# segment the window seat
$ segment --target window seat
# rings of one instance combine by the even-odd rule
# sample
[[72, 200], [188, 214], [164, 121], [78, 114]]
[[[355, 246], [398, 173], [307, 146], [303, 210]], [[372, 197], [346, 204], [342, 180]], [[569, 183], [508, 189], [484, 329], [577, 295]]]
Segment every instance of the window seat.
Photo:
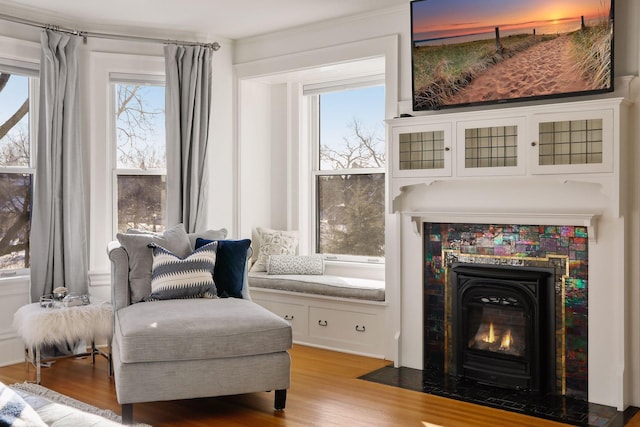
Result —
[[319, 295], [333, 297], [345, 298], [374, 301], [385, 301], [385, 281], [379, 280], [366, 279], [329, 275], [269, 275], [265, 272], [250, 272], [248, 276], [248, 281], [250, 288], [260, 288]]

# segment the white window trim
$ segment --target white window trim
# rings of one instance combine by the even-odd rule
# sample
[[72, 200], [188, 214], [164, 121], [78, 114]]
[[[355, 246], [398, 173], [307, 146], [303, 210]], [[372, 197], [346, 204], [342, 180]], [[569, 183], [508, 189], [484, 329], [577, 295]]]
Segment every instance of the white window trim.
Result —
[[365, 88], [375, 86], [385, 86], [385, 78], [384, 74], [376, 74], [372, 75], [335, 81], [329, 81], [320, 83], [306, 84], [303, 87], [303, 95], [307, 96], [324, 94], [334, 92], [340, 92], [355, 89]]
[[[306, 98], [306, 102], [308, 114], [306, 119], [309, 131], [306, 141], [310, 147], [307, 162], [307, 172], [304, 176], [308, 183], [309, 191], [311, 195], [308, 206], [310, 253], [316, 254], [318, 246], [317, 226], [318, 198], [316, 181], [319, 176], [346, 175], [386, 174], [386, 168], [360, 168], [333, 170], [321, 170], [319, 163], [320, 150], [319, 131], [320, 118], [319, 113], [319, 95], [327, 93], [385, 85], [384, 75], [371, 75], [339, 81], [333, 81], [304, 86], [302, 96]], [[325, 261], [338, 264], [350, 263], [357, 264], [385, 264], [385, 257], [364, 256], [340, 254], [322, 254]]]
[[115, 129], [111, 122], [114, 101], [111, 95], [111, 83], [112, 77], [116, 79], [126, 76], [143, 76], [147, 82], [150, 77], [155, 82], [164, 82], [165, 65], [163, 56], [137, 55], [101, 52], [89, 52], [89, 99], [91, 100], [90, 123], [87, 131], [90, 144], [90, 215], [89, 242], [90, 272], [97, 273], [107, 272], [110, 264], [105, 248], [109, 242], [115, 238], [113, 201], [114, 187], [115, 150], [112, 150]]

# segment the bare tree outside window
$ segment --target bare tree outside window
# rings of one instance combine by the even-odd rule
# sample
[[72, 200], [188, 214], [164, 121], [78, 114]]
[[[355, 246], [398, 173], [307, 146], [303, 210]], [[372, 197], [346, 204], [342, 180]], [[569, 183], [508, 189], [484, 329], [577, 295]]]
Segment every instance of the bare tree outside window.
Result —
[[116, 84], [116, 109], [115, 113], [117, 141], [117, 168], [122, 169], [166, 169], [166, 163], [164, 131], [165, 114], [164, 103], [164, 86], [149, 86], [133, 84]]
[[384, 138], [384, 87], [372, 87], [345, 92], [322, 94], [320, 98], [320, 132], [319, 171], [316, 175], [316, 217], [317, 253], [371, 257], [384, 257], [384, 238], [385, 188], [384, 169], [386, 160]]
[[373, 129], [365, 129], [358, 119], [354, 117], [351, 122], [346, 125], [346, 129], [351, 130], [350, 134], [344, 135], [341, 142], [333, 146], [326, 143], [321, 145], [320, 154], [321, 170], [332, 170], [362, 168], [384, 168], [386, 160], [384, 149], [384, 140], [383, 136], [379, 134], [381, 128]]
[[129, 84], [115, 84], [115, 106], [117, 186], [117, 207], [118, 231], [123, 232], [130, 228], [159, 232], [165, 230], [166, 182], [166, 164], [164, 92], [164, 86]]
[[0, 72], [0, 270], [20, 269], [29, 267], [29, 242], [31, 207], [32, 179], [31, 158], [30, 160], [31, 146], [29, 127], [29, 77], [21, 75]]

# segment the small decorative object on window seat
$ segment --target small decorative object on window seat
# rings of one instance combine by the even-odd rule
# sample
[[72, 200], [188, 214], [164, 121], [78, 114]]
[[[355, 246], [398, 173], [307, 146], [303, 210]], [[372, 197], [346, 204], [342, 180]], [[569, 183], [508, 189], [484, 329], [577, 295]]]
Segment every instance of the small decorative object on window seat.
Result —
[[322, 275], [324, 272], [324, 263], [322, 255], [299, 256], [291, 255], [270, 255], [267, 267], [267, 274], [272, 275], [287, 275], [291, 274], [304, 275]]

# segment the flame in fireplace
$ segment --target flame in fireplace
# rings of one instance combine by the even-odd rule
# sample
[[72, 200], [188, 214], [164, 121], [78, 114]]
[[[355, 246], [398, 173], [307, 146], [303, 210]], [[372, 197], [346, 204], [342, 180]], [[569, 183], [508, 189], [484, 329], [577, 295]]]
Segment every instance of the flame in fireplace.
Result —
[[482, 339], [485, 342], [490, 343], [494, 343], [496, 340], [493, 323], [491, 321], [489, 329], [489, 334]]
[[509, 350], [512, 343], [512, 336], [510, 328], [504, 336], [503, 336], [499, 350]]

